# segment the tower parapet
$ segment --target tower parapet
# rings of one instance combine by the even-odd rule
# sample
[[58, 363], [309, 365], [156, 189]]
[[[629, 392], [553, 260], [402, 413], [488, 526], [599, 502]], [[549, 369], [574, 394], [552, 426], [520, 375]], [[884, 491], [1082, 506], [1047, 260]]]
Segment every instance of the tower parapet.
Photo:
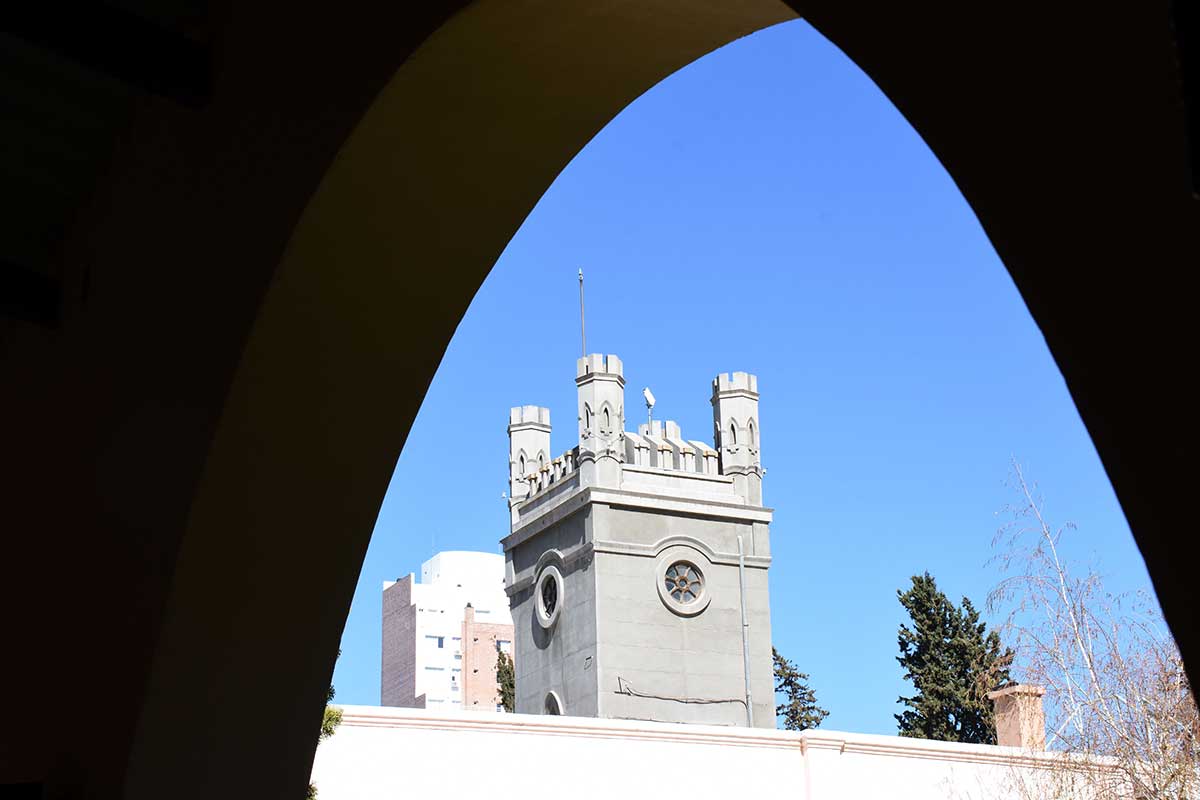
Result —
[[758, 377], [743, 371], [719, 375], [712, 380], [713, 444], [686, 438], [677, 422], [656, 420], [638, 425], [636, 432], [625, 431], [623, 363], [616, 355], [591, 354], [576, 361], [578, 445], [551, 458], [549, 409], [536, 406], [514, 407], [510, 412], [510, 505], [514, 530], [521, 524], [521, 516], [532, 514], [537, 503], [529, 503], [537, 496], [570, 478], [580, 487], [643, 488], [649, 482], [658, 486], [663, 480], [652, 475], [663, 471], [702, 478], [726, 478], [724, 490], [711, 484], [673, 484], [681, 493], [714, 497], [727, 492], [729, 502], [762, 507], [762, 469], [759, 454]]
[[549, 408], [529, 405], [511, 408], [508, 429], [510, 444], [510, 479], [509, 502], [513, 524], [518, 520], [515, 507], [574, 473], [578, 466], [578, 447], [573, 448], [554, 458], [550, 458], [551, 446], [550, 441], [551, 429]]

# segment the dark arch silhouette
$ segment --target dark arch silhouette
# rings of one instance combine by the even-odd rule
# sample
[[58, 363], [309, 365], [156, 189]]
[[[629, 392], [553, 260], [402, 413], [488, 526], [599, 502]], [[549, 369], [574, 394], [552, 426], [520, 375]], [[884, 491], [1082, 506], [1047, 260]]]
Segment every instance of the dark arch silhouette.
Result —
[[[622, 108], [656, 82], [716, 47], [795, 13], [776, 2], [536, 3], [302, 4], [249, 0], [228, 16], [216, 8], [156, 26], [120, 11], [90, 19], [88, 42], [125, 42], [125, 47], [84, 47], [70, 15], [34, 19], [13, 32], [51, 64], [44, 74], [23, 75], [39, 103], [104, 110], [68, 137], [58, 184], [75, 191], [62, 206], [22, 203], [54, 233], [51, 255], [3, 253], [6, 479], [3, 509], [9, 562], [20, 566], [5, 584], [5, 608], [21, 610], [8, 632], [24, 649], [12, 663], [10, 714], [24, 724], [5, 733], [0, 782], [42, 781], [52, 795], [292, 798], [303, 790], [341, 631], [380, 498], [445, 346], [496, 256], [561, 167]], [[1200, 222], [1189, 171], [1186, 78], [1197, 54], [1177, 48], [1164, 11], [1152, 2], [1085, 17], [1051, 3], [998, 15], [985, 5], [816, 0], [802, 4], [806, 18], [869, 74], [932, 147], [972, 206], [1047, 340], [1120, 499], [1188, 663], [1199, 657], [1189, 547], [1191, 451], [1192, 300], [1176, 284], [1200, 262]], [[76, 652], [110, 653], [79, 671]], [[255, 725], [224, 724], [252, 712]]]

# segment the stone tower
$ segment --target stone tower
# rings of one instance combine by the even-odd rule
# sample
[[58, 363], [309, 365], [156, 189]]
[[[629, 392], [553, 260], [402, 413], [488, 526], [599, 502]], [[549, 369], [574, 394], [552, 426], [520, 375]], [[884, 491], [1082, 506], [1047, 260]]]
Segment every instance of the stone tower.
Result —
[[[670, 421], [641, 425], [636, 433], [624, 429], [624, 381], [621, 361], [615, 356], [588, 355], [577, 362], [578, 443], [558, 458], [538, 460], [531, 452], [549, 452], [549, 411], [535, 406], [511, 409], [510, 423], [511, 532], [504, 540], [506, 584], [514, 622], [517, 712], [747, 726], [747, 693], [754, 726], [775, 728], [768, 587], [770, 509], [763, 507], [757, 380], [744, 372], [718, 376], [711, 385], [715, 435], [713, 444], [684, 439], [679, 426]], [[743, 648], [743, 612], [747, 623], [748, 648]]]

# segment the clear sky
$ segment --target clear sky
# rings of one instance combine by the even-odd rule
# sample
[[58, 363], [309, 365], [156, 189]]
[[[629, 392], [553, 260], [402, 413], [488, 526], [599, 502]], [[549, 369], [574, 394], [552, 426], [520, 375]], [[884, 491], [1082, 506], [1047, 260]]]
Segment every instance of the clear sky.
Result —
[[929, 570], [953, 600], [967, 594], [980, 608], [999, 574], [987, 564], [1000, 509], [1013, 498], [1004, 484], [1014, 455], [1042, 486], [1051, 518], [1080, 526], [1068, 541], [1068, 557], [1097, 563], [1113, 590], [1149, 588], [1145, 568], [1097, 455], [1041, 335], [971, 210], [931, 151], [870, 79], [808, 24], [797, 20], [737, 41], [664, 80], [621, 113], [564, 170], [510, 242], [461, 323], [416, 420], [384, 501], [345, 631], [334, 681], [339, 703], [379, 703], [381, 583], [415, 571], [436, 550], [458, 549], [496, 551], [506, 530], [507, 414], [512, 405], [550, 406], [555, 453], [574, 447], [575, 361], [580, 349], [576, 269], [586, 270], [588, 350], [619, 354], [625, 364], [630, 428], [638, 421], [640, 390], [649, 385], [657, 397], [656, 418], [678, 420], [687, 438], [711, 439], [710, 381], [718, 372], [749, 371], [759, 376], [765, 502], [775, 508], [770, 579], [774, 644], [810, 676], [831, 730], [894, 734], [897, 696], [908, 690], [897, 662], [896, 632], [905, 615], [895, 596], [913, 574]]

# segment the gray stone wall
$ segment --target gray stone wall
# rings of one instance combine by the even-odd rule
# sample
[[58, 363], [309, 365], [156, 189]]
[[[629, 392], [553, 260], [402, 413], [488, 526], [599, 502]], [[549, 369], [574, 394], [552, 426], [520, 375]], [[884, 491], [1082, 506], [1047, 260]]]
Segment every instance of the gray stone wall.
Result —
[[[517, 591], [510, 596], [514, 625], [516, 713], [542, 714], [548, 691], [555, 691], [563, 703], [563, 714], [574, 716], [598, 716], [596, 692], [595, 572], [588, 539], [589, 515], [586, 509], [563, 520], [551, 529], [508, 552], [509, 566]], [[562, 610], [557, 623], [548, 631], [542, 628], [535, 616], [533, 592], [540, 559], [542, 563], [553, 563], [563, 575], [565, 592], [561, 600]]]
[[[741, 532], [748, 553], [754, 542], [754, 525], [614, 509], [597, 510], [596, 535], [599, 542], [602, 530], [609, 540], [621, 535], [627, 542], [652, 544], [665, 538], [686, 535], [714, 545], [716, 559], [706, 549], [686, 544], [673, 544], [653, 553], [603, 552], [595, 553], [600, 664], [599, 683], [599, 715], [603, 717], [736, 725], [746, 725], [744, 668], [736, 536]], [[756, 727], [775, 727], [768, 586], [766, 566], [747, 567], [747, 600], [750, 640], [751, 684]], [[682, 560], [701, 568], [706, 585], [707, 607], [695, 616], [678, 615], [657, 588], [667, 566]], [[764, 524], [757, 544], [760, 556], [767, 547]]]

